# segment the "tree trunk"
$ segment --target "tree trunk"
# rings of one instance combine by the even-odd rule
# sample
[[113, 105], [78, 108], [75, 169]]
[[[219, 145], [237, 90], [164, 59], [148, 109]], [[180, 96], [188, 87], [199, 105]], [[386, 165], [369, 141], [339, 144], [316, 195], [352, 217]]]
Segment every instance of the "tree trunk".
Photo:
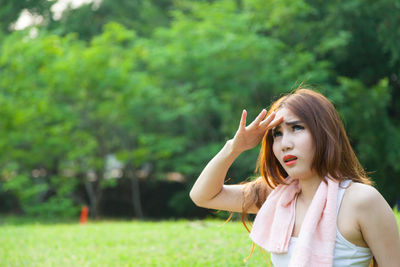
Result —
[[140, 193], [139, 182], [138, 178], [133, 170], [129, 170], [128, 172], [128, 176], [129, 176], [131, 181], [132, 197], [132, 204], [134, 209], [134, 213], [137, 219], [143, 219], [144, 215], [143, 217], [142, 207], [140, 199]]
[[86, 179], [85, 184], [86, 192], [88, 193], [90, 205], [89, 209], [89, 213], [92, 218], [98, 218], [99, 214], [99, 199], [97, 194], [96, 193], [97, 190], [94, 188], [94, 184], [97, 182], [91, 182], [87, 180]]

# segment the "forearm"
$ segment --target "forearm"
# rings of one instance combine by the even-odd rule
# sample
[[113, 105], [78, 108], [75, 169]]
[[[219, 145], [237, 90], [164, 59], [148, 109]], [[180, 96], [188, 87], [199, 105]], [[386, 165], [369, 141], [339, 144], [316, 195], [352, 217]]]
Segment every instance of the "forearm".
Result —
[[215, 197], [221, 190], [223, 186], [226, 176], [228, 170], [233, 163], [235, 159], [239, 156], [241, 152], [235, 150], [232, 145], [232, 140], [228, 140], [222, 149], [218, 153], [206, 166], [203, 170], [193, 186], [190, 193], [190, 197], [196, 205], [200, 205], [205, 202]]

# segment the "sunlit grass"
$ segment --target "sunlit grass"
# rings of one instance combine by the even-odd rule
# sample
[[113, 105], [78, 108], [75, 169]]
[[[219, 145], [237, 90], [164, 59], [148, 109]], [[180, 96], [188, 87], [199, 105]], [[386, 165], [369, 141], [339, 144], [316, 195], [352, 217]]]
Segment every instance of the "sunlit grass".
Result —
[[89, 223], [83, 226], [78, 224], [14, 224], [3, 224], [0, 228], [0, 252], [1, 266], [186, 266], [266, 266], [260, 251], [255, 252], [247, 263], [243, 261], [249, 254], [252, 244], [245, 229], [240, 222], [230, 222], [222, 226], [223, 221], [183, 221], [141, 222], [136, 221], [124, 222], [103, 222]]
[[399, 227], [399, 232], [400, 230], [400, 208], [396, 206], [394, 209], [394, 213], [397, 220], [397, 223]]
[[[186, 221], [188, 220], [173, 221], [147, 222], [131, 221], [112, 221], [90, 222], [85, 225], [80, 225], [74, 222], [68, 223], [54, 222], [56, 223], [37, 222], [27, 219], [8, 218], [0, 220], [0, 266], [111, 266], [267, 266], [263, 256], [257, 247], [249, 262], [243, 260], [249, 255], [252, 244], [245, 229], [240, 222], [230, 222], [224, 225], [222, 220]], [[399, 210], [394, 210], [398, 224], [400, 230], [400, 214]]]

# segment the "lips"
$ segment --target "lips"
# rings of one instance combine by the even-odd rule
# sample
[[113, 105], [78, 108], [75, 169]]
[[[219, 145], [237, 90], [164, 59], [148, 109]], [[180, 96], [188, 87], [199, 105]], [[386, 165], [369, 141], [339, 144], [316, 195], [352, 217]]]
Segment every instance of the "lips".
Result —
[[289, 166], [295, 163], [296, 163], [297, 159], [297, 157], [292, 155], [287, 155], [283, 157], [283, 161], [285, 162], [285, 165]]

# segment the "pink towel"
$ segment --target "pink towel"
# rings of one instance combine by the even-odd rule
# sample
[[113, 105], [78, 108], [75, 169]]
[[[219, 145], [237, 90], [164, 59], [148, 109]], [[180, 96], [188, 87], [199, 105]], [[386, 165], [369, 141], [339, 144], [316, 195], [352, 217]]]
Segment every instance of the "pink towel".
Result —
[[[293, 253], [290, 260], [289, 267], [311, 267], [315, 266], [322, 267], [327, 266], [331, 267], [333, 263], [334, 244], [336, 239], [337, 199], [339, 183], [325, 177], [328, 183], [321, 182], [306, 213]], [[295, 208], [297, 196], [301, 190], [298, 180], [288, 177], [286, 180], [289, 185], [278, 185], [268, 197], [256, 216], [250, 237], [254, 242], [266, 250], [272, 253], [287, 253], [290, 239], [293, 231], [295, 216]]]

